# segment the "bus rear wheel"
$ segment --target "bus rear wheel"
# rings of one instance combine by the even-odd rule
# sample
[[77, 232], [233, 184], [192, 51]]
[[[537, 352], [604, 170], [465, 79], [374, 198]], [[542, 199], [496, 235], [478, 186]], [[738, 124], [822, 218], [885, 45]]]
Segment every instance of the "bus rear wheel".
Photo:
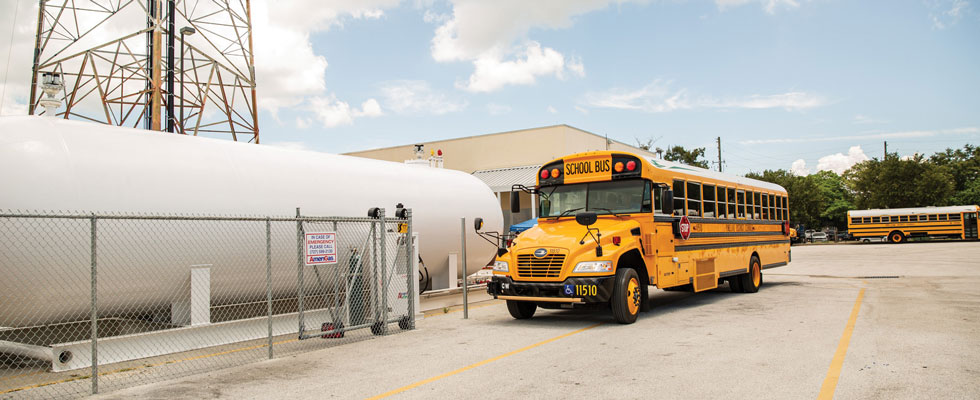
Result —
[[895, 231], [891, 233], [890, 233], [888, 237], [890, 242], [896, 244], [901, 243], [905, 241], [905, 236], [899, 231]]
[[507, 308], [514, 319], [530, 319], [534, 314], [537, 307], [536, 303], [523, 301], [507, 300]]
[[636, 321], [641, 305], [642, 290], [640, 281], [637, 273], [634, 269], [626, 268], [619, 268], [616, 273], [614, 290], [611, 301], [612, 312], [615, 319], [618, 323], [625, 324], [630, 324]]
[[763, 282], [761, 268], [761, 262], [757, 256], [752, 256], [748, 273], [742, 274], [734, 278], [740, 279], [738, 286], [738, 292], [747, 293], [756, 293]]

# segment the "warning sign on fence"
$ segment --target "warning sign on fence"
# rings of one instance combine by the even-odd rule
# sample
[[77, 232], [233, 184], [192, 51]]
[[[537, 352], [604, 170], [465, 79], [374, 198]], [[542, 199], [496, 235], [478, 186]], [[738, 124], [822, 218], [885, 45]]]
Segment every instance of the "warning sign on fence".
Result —
[[320, 233], [306, 233], [305, 248], [306, 265], [337, 264], [336, 236], [336, 232], [322, 232]]

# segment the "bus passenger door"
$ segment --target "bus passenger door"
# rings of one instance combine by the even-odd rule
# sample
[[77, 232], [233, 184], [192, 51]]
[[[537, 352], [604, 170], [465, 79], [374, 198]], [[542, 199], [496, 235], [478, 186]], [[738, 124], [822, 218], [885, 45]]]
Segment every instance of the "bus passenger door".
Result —
[[964, 235], [964, 239], [978, 239], [978, 220], [977, 213], [963, 213]]

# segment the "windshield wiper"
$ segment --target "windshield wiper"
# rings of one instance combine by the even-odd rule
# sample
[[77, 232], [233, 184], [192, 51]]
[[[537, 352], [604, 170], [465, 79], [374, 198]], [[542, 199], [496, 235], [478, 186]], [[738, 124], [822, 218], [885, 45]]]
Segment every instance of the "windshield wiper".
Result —
[[581, 208], [576, 208], [563, 211], [563, 212], [556, 216], [550, 218], [558, 219], [562, 217], [567, 215], [567, 213], [572, 213], [570, 212], [578, 211], [584, 209], [584, 207], [579, 207]]
[[627, 214], [618, 214], [614, 212], [614, 211], [607, 208], [593, 207], [592, 208], [592, 209], [597, 210], [602, 210], [606, 211], [610, 214], [617, 217], [621, 217], [628, 216]]

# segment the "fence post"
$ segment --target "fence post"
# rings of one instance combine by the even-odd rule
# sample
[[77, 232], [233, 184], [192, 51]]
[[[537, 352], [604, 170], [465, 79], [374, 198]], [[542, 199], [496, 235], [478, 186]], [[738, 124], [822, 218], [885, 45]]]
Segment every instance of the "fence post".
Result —
[[409, 295], [408, 302], [409, 329], [415, 329], [415, 300], [419, 295], [418, 291], [415, 287], [415, 282], [418, 278], [412, 266], [415, 265], [417, 257], [414, 252], [414, 242], [412, 220], [412, 209], [405, 209], [407, 242], [406, 240], [407, 252], [407, 263], [406, 267], [407, 285]]
[[385, 208], [380, 208], [380, 244], [381, 252], [380, 256], [381, 268], [381, 279], [382, 317], [380, 327], [380, 334], [385, 334], [387, 329], [388, 313], [388, 298], [389, 294], [388, 285], [388, 266], [386, 256], [387, 250], [386, 245], [387, 227], [386, 223]]
[[300, 208], [296, 207], [297, 251], [297, 277], [298, 281], [297, 285], [298, 307], [298, 326], [300, 339], [302, 337], [305, 331], [303, 310], [304, 304], [304, 241], [302, 221], [300, 219]]
[[266, 265], [267, 269], [266, 273], [267, 299], [268, 334], [268, 358], [273, 359], [273, 327], [272, 314], [273, 316], [272, 299], [271, 272], [271, 218], [267, 216], [266, 221]]
[[98, 394], [98, 348], [97, 343], [98, 333], [97, 310], [97, 216], [93, 213], [90, 218], [91, 272], [91, 362], [92, 394]]
[[468, 319], [468, 285], [467, 280], [468, 274], [467, 270], [466, 249], [466, 228], [465, 217], [461, 217], [461, 259], [463, 280], [462, 284], [463, 296], [463, 319]]

